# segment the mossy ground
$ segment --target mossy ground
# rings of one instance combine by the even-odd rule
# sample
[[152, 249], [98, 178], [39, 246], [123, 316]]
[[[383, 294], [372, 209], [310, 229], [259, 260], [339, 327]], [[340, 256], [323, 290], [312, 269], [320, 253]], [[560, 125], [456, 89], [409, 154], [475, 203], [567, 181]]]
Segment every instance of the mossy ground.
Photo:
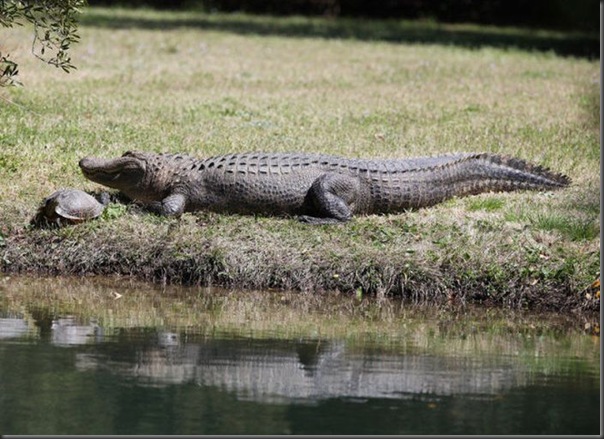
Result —
[[[469, 301], [515, 308], [539, 308], [596, 313], [600, 300], [588, 287], [599, 276], [600, 252], [599, 60], [569, 56], [567, 48], [591, 36], [432, 23], [253, 17], [240, 15], [89, 9], [83, 17], [81, 43], [74, 48], [73, 59], [79, 70], [67, 75], [32, 58], [28, 27], [0, 31], [2, 49], [20, 62], [22, 87], [1, 90], [0, 111], [0, 246], [2, 271], [62, 274], [120, 274], [158, 282], [209, 284], [249, 288], [277, 288], [307, 291], [338, 290], [352, 294], [402, 295], [417, 302]], [[76, 187], [91, 191], [101, 189], [81, 176], [76, 162], [85, 155], [117, 156], [130, 149], [188, 153], [200, 157], [239, 151], [294, 151], [325, 152], [355, 157], [405, 157], [460, 151], [487, 151], [514, 155], [549, 167], [572, 177], [572, 187], [553, 193], [488, 194], [450, 201], [436, 207], [394, 215], [359, 217], [344, 226], [308, 227], [292, 219], [204, 213], [188, 214], [179, 219], [158, 218], [129, 205], [111, 204], [100, 220], [60, 229], [32, 229], [27, 225], [42, 199], [60, 187]]]

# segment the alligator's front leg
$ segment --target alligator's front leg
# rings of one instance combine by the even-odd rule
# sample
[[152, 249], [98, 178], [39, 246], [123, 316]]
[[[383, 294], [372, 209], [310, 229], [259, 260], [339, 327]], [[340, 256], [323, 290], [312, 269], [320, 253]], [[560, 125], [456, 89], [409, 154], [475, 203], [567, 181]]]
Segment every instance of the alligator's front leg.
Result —
[[352, 217], [351, 205], [357, 200], [360, 190], [360, 182], [358, 178], [336, 173], [326, 173], [315, 180], [308, 193], [308, 199], [313, 215], [303, 215], [299, 217], [299, 221], [311, 224], [340, 224], [349, 221]]
[[164, 216], [179, 216], [184, 212], [186, 204], [186, 196], [182, 194], [176, 193], [177, 194], [172, 194], [165, 198], [160, 202], [158, 201], [147, 204], [148, 209], [152, 212]]

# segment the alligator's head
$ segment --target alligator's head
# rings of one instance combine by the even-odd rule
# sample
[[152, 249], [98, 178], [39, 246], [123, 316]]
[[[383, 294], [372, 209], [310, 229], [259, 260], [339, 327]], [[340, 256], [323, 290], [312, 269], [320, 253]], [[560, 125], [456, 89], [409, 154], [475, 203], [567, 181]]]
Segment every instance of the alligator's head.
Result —
[[132, 197], [141, 191], [144, 185], [147, 168], [147, 154], [134, 151], [128, 151], [118, 158], [112, 159], [105, 159], [90, 157], [85, 157], [80, 160], [79, 165], [85, 177], [94, 182], [113, 188], [118, 189], [127, 195]]

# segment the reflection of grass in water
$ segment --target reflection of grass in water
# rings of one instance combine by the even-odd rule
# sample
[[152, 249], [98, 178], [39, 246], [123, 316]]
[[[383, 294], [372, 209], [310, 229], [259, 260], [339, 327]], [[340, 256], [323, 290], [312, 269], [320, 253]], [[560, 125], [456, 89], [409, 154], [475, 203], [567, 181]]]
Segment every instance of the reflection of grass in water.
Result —
[[584, 359], [591, 363], [599, 362], [598, 341], [583, 333], [585, 322], [555, 315], [539, 315], [490, 309], [453, 306], [435, 308], [403, 305], [399, 300], [369, 300], [335, 294], [306, 294], [285, 292], [233, 291], [192, 287], [188, 288], [171, 286], [163, 288], [124, 279], [62, 279], [5, 278], [2, 282], [3, 299], [0, 305], [5, 311], [26, 313], [45, 308], [52, 316], [72, 315], [86, 323], [93, 319], [109, 334], [114, 330], [139, 327], [162, 328], [195, 335], [290, 339], [344, 339], [350, 349], [372, 349], [459, 356], [510, 355], [537, 369], [558, 367], [573, 359]]

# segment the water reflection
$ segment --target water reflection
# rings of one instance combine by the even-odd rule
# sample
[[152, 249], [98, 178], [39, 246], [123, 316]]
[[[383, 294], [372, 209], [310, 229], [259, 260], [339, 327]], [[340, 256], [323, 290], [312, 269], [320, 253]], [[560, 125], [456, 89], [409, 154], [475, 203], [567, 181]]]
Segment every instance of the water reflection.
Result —
[[[497, 395], [506, 390], [534, 383], [535, 376], [521, 363], [510, 357], [473, 356], [447, 356], [401, 352], [381, 349], [377, 346], [361, 349], [349, 346], [343, 340], [298, 340], [196, 337], [195, 335], [163, 330], [122, 329], [107, 338], [97, 322], [81, 323], [73, 316], [51, 318], [49, 342], [57, 346], [93, 345], [82, 352], [77, 352], [74, 357], [74, 368], [81, 372], [100, 370], [132, 379], [142, 386], [165, 386], [188, 383], [219, 388], [234, 393], [239, 399], [267, 403], [311, 402], [331, 398], [404, 398], [416, 395]], [[30, 327], [24, 318], [0, 318], [0, 332], [3, 338], [17, 338], [32, 334]], [[40, 333], [45, 333], [43, 325], [38, 322]]]
[[[15, 434], [266, 434], [285, 433], [442, 434], [597, 433], [599, 422], [599, 341], [562, 332], [524, 332], [515, 326], [503, 331], [459, 331], [454, 323], [442, 318], [415, 327], [409, 316], [392, 317], [397, 331], [381, 334], [376, 330], [355, 332], [355, 336], [317, 336], [312, 330], [287, 336], [269, 331], [238, 330], [210, 321], [217, 309], [229, 315], [244, 310], [238, 323], [254, 318], [249, 309], [270, 308], [270, 314], [257, 314], [264, 319], [286, 311], [292, 302], [271, 309], [265, 302], [249, 304], [249, 297], [209, 298], [195, 313], [204, 315], [199, 325], [139, 325], [140, 319], [118, 320], [118, 304], [107, 314], [80, 314], [36, 301], [0, 307], [0, 411], [0, 431]], [[148, 317], [150, 305], [157, 314], [159, 299], [155, 297], [145, 307], [140, 300], [135, 301]], [[161, 309], [180, 309], [164, 295]], [[66, 420], [60, 413], [72, 413], [73, 419]], [[151, 296], [147, 290], [140, 297]], [[103, 305], [112, 308], [114, 301]]]
[[103, 329], [97, 323], [83, 324], [79, 324], [75, 316], [66, 316], [50, 318], [46, 315], [36, 321], [34, 317], [28, 321], [24, 316], [0, 317], [0, 339], [39, 338], [47, 337], [52, 344], [58, 346], [65, 346], [78, 345], [90, 343], [98, 343], [103, 341]]
[[7, 339], [20, 338], [25, 336], [29, 334], [32, 330], [32, 329], [26, 320], [22, 317], [0, 317], [0, 339]]
[[[138, 351], [130, 362], [109, 353], [84, 353], [76, 355], [76, 366], [80, 369], [105, 368], [122, 375], [136, 378], [140, 383], [151, 385], [165, 385], [189, 382], [202, 386], [212, 386], [234, 392], [240, 399], [274, 403], [295, 400], [313, 401], [332, 398], [399, 398], [409, 395], [496, 394], [511, 387], [528, 384], [526, 371], [505, 362], [460, 357], [449, 358], [426, 355], [400, 355], [384, 352], [355, 352], [347, 349], [344, 342], [330, 341], [311, 341], [303, 343], [287, 343], [277, 340], [211, 340], [177, 345], [147, 347]], [[301, 359], [300, 353], [322, 346], [311, 365]]]
[[96, 324], [81, 325], [76, 323], [76, 318], [73, 316], [66, 316], [54, 319], [51, 324], [51, 343], [58, 346], [64, 346], [77, 345], [95, 342], [103, 342], [103, 329]]

